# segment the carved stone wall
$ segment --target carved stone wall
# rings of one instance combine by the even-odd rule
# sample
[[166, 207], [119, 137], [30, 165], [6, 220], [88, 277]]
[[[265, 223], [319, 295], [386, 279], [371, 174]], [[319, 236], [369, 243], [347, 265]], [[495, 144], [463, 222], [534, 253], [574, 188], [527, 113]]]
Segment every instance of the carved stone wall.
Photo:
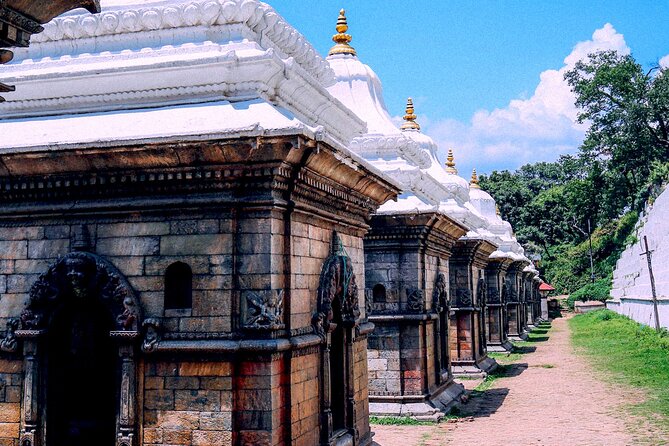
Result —
[[507, 268], [512, 261], [509, 259], [501, 258], [490, 262], [486, 268], [486, 281], [487, 289], [485, 314], [486, 340], [489, 351], [496, 351], [507, 350], [511, 347], [508, 341], [507, 306], [504, 300], [508, 293], [505, 284]]
[[[308, 177], [331, 162], [343, 176], [349, 170], [324, 147], [316, 155], [290, 140], [257, 150], [271, 166], [256, 170], [236, 165], [240, 172], [225, 171], [219, 176], [196, 175], [177, 168], [164, 178], [141, 170], [102, 184], [81, 183], [83, 172], [59, 173], [57, 190], [3, 195], [8, 203], [0, 212], [0, 322], [9, 329], [0, 343], [0, 377], [6, 380], [0, 392], [0, 443], [17, 445], [23, 426], [39, 426], [41, 413], [29, 414], [20, 406], [21, 394], [33, 390], [31, 378], [49, 374], [40, 358], [40, 341], [31, 337], [49, 340], [48, 317], [37, 323], [36, 312], [25, 312], [33, 286], [49, 302], [52, 283], [48, 272], [64, 260], [88, 254], [71, 254], [75, 251], [90, 252], [112, 267], [137, 300], [129, 303], [121, 298], [113, 313], [121, 330], [136, 333], [120, 346], [117, 366], [124, 377], [118, 384], [130, 398], [120, 401], [117, 410], [120, 427], [117, 446], [164, 445], [316, 445], [323, 436], [323, 339], [314, 331], [313, 316], [317, 313], [321, 273], [336, 231], [348, 256], [347, 268], [361, 281], [364, 276], [363, 239], [366, 228], [365, 217], [379, 202], [337, 182], [340, 178]], [[347, 399], [354, 446], [371, 444], [367, 400], [367, 334], [363, 290], [350, 286], [347, 304], [361, 322], [348, 328], [346, 373], [350, 391]], [[186, 263], [192, 271], [192, 305], [187, 308], [164, 308], [166, 268], [176, 262]], [[294, 150], [288, 158], [302, 162], [295, 170], [274, 160], [285, 150]], [[391, 187], [367, 176], [371, 188], [393, 193]], [[239, 145], [231, 144], [225, 159], [240, 159]], [[71, 206], [77, 196], [77, 212], [63, 213], [52, 209]], [[38, 429], [29, 446], [45, 446]], [[106, 290], [90, 287], [91, 294], [104, 299]], [[12, 324], [23, 313], [25, 317], [17, 331]], [[137, 307], [137, 317], [131, 319], [129, 307]], [[309, 174], [300, 170], [305, 163], [310, 166]], [[14, 181], [0, 176], [0, 184]], [[154, 159], [137, 157], [147, 163]]]
[[495, 245], [481, 239], [460, 239], [454, 248], [454, 253], [450, 260], [450, 275], [449, 279], [452, 297], [451, 302], [452, 310], [450, 314], [450, 343], [451, 359], [455, 373], [478, 373], [482, 370], [487, 370], [494, 365], [494, 361], [489, 360], [487, 356], [485, 315], [487, 299], [487, 282], [485, 271], [490, 254], [496, 249]]
[[525, 262], [512, 262], [507, 271], [505, 283], [507, 286], [507, 304], [508, 336], [512, 339], [519, 339], [526, 330], [526, 320], [524, 298], [524, 292], [522, 275], [522, 270], [528, 264]]
[[[365, 293], [370, 319], [377, 327], [370, 336], [368, 346], [369, 368], [369, 391], [371, 412], [381, 415], [398, 415], [407, 413], [404, 405], [422, 402], [427, 404], [411, 406], [414, 414], [428, 415], [435, 410], [431, 403], [453, 384], [448, 348], [449, 268], [450, 248], [465, 230], [446, 217], [436, 214], [378, 215], [372, 219], [372, 229], [365, 239], [365, 258], [366, 276]], [[450, 404], [448, 398], [444, 398], [444, 405]]]

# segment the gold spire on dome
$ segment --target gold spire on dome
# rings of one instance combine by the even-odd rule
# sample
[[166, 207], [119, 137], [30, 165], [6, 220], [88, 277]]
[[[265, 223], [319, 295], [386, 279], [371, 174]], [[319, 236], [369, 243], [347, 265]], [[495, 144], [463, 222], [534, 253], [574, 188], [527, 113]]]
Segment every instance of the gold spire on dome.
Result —
[[501, 211], [500, 213], [499, 205], [496, 205], [496, 214], [497, 216], [501, 216]]
[[345, 54], [356, 56], [356, 52], [354, 48], [349, 45], [352, 39], [351, 35], [346, 34], [348, 27], [344, 9], [341, 8], [336, 27], [337, 33], [331, 39], [336, 43], [329, 51], [328, 55]]
[[446, 172], [447, 172], [451, 174], [456, 174], [458, 173], [456, 168], [455, 167], [455, 163], [454, 161], [453, 150], [449, 148], [448, 153], [446, 165]]
[[420, 130], [420, 125], [415, 121], [417, 117], [414, 113], [414, 107], [413, 103], [412, 98], [407, 98], [406, 113], [403, 118], [405, 122], [399, 127], [403, 130], [413, 129], [416, 130]]
[[470, 188], [480, 189], [479, 182], [477, 175], [476, 169], [474, 168], [472, 172], [472, 175], [470, 181]]

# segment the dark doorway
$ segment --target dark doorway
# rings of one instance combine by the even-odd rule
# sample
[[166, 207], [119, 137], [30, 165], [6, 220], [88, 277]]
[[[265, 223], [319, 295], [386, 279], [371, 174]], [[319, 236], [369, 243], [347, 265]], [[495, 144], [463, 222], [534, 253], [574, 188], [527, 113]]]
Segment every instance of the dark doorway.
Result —
[[331, 333], [330, 368], [331, 390], [331, 405], [333, 428], [334, 435], [341, 431], [346, 429], [346, 400], [347, 392], [346, 373], [348, 365], [346, 362], [346, 335], [342, 320], [339, 298], [333, 302], [333, 320], [337, 325], [336, 329]]
[[48, 350], [46, 384], [47, 446], [111, 446], [115, 444], [115, 436], [117, 396], [117, 352], [109, 335], [114, 325], [109, 314], [99, 302], [84, 298], [70, 298], [52, 317], [48, 335]]

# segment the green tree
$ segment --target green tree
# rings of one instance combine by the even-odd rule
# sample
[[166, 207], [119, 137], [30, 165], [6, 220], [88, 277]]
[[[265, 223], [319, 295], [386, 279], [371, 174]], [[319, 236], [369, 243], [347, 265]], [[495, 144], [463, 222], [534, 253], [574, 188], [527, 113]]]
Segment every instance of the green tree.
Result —
[[621, 55], [613, 51], [605, 51], [589, 55], [587, 59], [577, 62], [574, 68], [564, 75], [576, 96], [576, 105], [579, 109], [578, 120], [590, 124], [584, 143], [580, 150], [580, 157], [587, 162], [602, 164], [603, 197], [608, 199], [604, 214], [609, 217], [620, 215], [626, 209], [639, 209], [647, 198], [647, 194], [638, 192], [645, 190], [654, 160], [667, 160], [669, 156], [669, 76], [666, 70], [655, 67], [647, 71], [629, 55]]

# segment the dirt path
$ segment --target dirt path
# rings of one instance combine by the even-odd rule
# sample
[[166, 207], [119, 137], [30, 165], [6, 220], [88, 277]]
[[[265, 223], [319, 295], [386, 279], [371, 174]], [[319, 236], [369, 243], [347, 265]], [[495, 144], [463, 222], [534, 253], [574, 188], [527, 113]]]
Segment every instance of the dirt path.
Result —
[[631, 396], [631, 392], [622, 393], [617, 389], [596, 379], [595, 373], [584, 359], [574, 354], [569, 338], [567, 319], [557, 319], [546, 336], [538, 337], [529, 350], [536, 344], [536, 351], [523, 355], [521, 360], [507, 369], [506, 377], [497, 379], [491, 388], [468, 402], [463, 408], [463, 413], [473, 415], [473, 420], [439, 424], [435, 426], [374, 426], [375, 440], [379, 446], [432, 446], [478, 444], [482, 446], [533, 445], [554, 446], [588, 446], [667, 445], [669, 440], [655, 437], [651, 440], [643, 440], [644, 430], [636, 421], [621, 413], [621, 407]]

